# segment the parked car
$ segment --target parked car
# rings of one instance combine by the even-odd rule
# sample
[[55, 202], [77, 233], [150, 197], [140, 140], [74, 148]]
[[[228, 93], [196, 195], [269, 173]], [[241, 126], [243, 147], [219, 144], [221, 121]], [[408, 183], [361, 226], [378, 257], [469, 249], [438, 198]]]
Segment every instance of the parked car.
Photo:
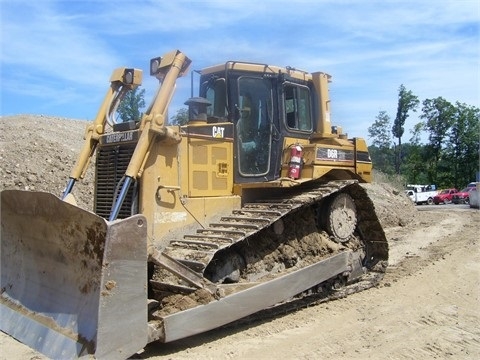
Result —
[[442, 204], [451, 203], [453, 194], [458, 193], [458, 189], [452, 188], [450, 189], [445, 189], [440, 191], [438, 195], [434, 196], [433, 201], [435, 205]]
[[470, 200], [469, 198], [470, 207], [476, 209], [480, 209], [480, 186], [479, 184], [477, 189], [477, 187], [474, 187], [472, 191], [470, 191], [470, 196], [469, 194]]
[[468, 204], [469, 202], [469, 198], [470, 192], [474, 190], [476, 188], [472, 187], [467, 187], [456, 193], [452, 195], [452, 202], [455, 204]]

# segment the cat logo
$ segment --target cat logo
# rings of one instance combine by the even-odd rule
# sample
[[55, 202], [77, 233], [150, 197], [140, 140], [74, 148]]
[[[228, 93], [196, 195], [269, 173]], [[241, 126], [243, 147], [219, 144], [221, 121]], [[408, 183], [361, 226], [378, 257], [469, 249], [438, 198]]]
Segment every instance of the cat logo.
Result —
[[224, 132], [225, 128], [223, 127], [213, 126], [212, 129], [212, 134], [214, 138], [224, 138]]

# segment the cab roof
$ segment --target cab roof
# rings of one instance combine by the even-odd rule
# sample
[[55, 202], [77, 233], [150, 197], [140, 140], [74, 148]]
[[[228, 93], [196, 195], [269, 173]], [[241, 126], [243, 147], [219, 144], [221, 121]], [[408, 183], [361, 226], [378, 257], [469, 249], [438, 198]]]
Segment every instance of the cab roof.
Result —
[[207, 67], [201, 70], [201, 74], [204, 75], [221, 72], [224, 72], [226, 69], [231, 70], [236, 70], [240, 71], [253, 72], [265, 74], [285, 74], [292, 78], [307, 81], [312, 81], [312, 74], [308, 72], [290, 67], [281, 67], [273, 65], [264, 64], [258, 63], [254, 63], [239, 61], [229, 61], [225, 63]]

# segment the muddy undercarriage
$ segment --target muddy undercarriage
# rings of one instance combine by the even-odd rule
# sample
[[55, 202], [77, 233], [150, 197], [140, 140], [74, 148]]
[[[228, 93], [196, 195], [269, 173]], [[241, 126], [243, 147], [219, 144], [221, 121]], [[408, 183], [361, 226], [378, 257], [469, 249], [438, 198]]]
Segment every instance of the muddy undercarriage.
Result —
[[[310, 184], [306, 187], [246, 204], [240, 210], [205, 229], [199, 229], [196, 234], [187, 235], [180, 241], [173, 241], [165, 251], [168, 256], [188, 267], [212, 286], [205, 288], [195, 288], [188, 278], [180, 278], [161, 266], [151, 266], [150, 296], [151, 300], [150, 326], [160, 327], [166, 317], [207, 304], [213, 305], [225, 298], [232, 299], [251, 288], [258, 288], [276, 279], [281, 279], [319, 264], [331, 271], [334, 276], [320, 277], [318, 281], [308, 280], [300, 291], [267, 307], [299, 307], [305, 302], [316, 302], [339, 297], [373, 286], [381, 279], [388, 259], [388, 246], [382, 229], [375, 214], [373, 205], [361, 186], [354, 181], [339, 181], [326, 184]], [[326, 266], [330, 260], [344, 258], [345, 264], [341, 260], [337, 269]], [[170, 341], [160, 330], [151, 340]], [[244, 316], [232, 314], [235, 320]]]

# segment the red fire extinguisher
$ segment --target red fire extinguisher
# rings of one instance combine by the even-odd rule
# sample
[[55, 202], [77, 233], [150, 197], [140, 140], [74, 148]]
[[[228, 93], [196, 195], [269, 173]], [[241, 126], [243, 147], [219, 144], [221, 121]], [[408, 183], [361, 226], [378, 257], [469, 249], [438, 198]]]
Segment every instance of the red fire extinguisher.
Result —
[[288, 176], [293, 179], [297, 179], [300, 178], [301, 167], [303, 161], [302, 157], [303, 153], [303, 149], [299, 144], [295, 144], [297, 145], [291, 147], [291, 150], [289, 166]]

